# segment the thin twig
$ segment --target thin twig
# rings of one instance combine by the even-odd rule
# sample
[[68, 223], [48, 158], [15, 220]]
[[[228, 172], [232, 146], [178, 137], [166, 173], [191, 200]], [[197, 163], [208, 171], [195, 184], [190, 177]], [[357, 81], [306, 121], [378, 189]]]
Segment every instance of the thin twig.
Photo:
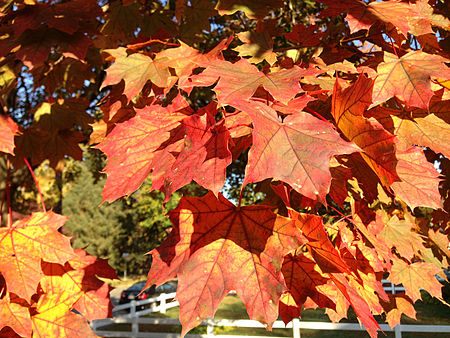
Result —
[[45, 205], [43, 196], [41, 192], [39, 184], [32, 168], [26, 157], [20, 149], [16, 146], [16, 150], [22, 157], [31, 174], [37, 189], [40, 198], [43, 211], [45, 212], [47, 211]]
[[7, 160], [7, 173], [6, 192], [8, 207], [8, 227], [11, 227], [12, 225], [12, 215], [11, 202], [10, 189], [11, 185], [10, 180], [10, 162], [8, 158]]
[[41, 192], [38, 181], [37, 180], [33, 170], [31, 167], [31, 166], [28, 161], [25, 157], [23, 157], [24, 161], [28, 168], [32, 176], [37, 188], [39, 196], [40, 196], [41, 204], [44, 212], [46, 212], [46, 209], [42, 193]]

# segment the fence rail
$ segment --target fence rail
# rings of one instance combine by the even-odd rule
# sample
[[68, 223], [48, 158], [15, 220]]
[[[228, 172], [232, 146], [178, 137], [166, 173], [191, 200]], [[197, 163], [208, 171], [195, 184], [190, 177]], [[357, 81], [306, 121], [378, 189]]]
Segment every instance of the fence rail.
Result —
[[[160, 338], [171, 338], [180, 337], [180, 334], [159, 332], [139, 332], [139, 325], [143, 324], [158, 325], [180, 325], [179, 319], [169, 318], [142, 318], [141, 316], [155, 312], [165, 313], [170, 308], [178, 306], [178, 302], [174, 300], [176, 293], [169, 293], [138, 301], [133, 300], [130, 303], [116, 306], [113, 310], [113, 314], [119, 314], [117, 317], [92, 321], [91, 326], [94, 332], [99, 335], [105, 337], [137, 337]], [[297, 338], [301, 337], [301, 329], [324, 330], [365, 331], [365, 328], [356, 323], [341, 323], [301, 321], [297, 318], [286, 325], [281, 321], [276, 321], [272, 328], [288, 329], [292, 330], [292, 337]], [[200, 326], [206, 326], [207, 334], [189, 334], [185, 337], [196, 338], [242, 338], [242, 335], [214, 335], [215, 327], [264, 328], [262, 324], [256, 321], [250, 320], [239, 320], [217, 319], [208, 318], [201, 323]], [[395, 332], [395, 338], [401, 338], [403, 332], [411, 332], [450, 333], [450, 325], [399, 325], [394, 328], [389, 327], [387, 324], [379, 324], [380, 328], [385, 332]], [[403, 287], [395, 285], [386, 280], [382, 280], [385, 291], [393, 294], [404, 291]], [[100, 329], [103, 327], [109, 326], [115, 324], [131, 324], [131, 331], [114, 331]], [[150, 308], [139, 310], [139, 307], [150, 304]], [[267, 338], [263, 336], [246, 336], [244, 337], [255, 338]], [[129, 312], [125, 314], [120, 314], [120, 312], [129, 309]]]
[[[170, 318], [116, 318], [109, 323], [117, 324], [121, 323], [132, 324], [132, 331], [114, 331], [100, 330], [93, 328], [96, 334], [106, 337], [147, 337], [151, 338], [164, 337], [180, 337], [180, 334], [175, 334], [159, 332], [139, 332], [139, 324], [168, 325], [180, 325], [179, 319]], [[297, 338], [301, 338], [300, 329], [322, 330], [365, 331], [365, 328], [355, 323], [338, 323], [301, 321], [295, 318], [292, 322], [286, 325], [281, 321], [276, 321], [272, 328], [292, 329], [292, 337]], [[218, 326], [249, 328], [265, 328], [262, 324], [256, 321], [250, 320], [229, 320], [223, 319], [219, 320], [208, 318], [201, 323], [200, 326], [207, 326], [207, 334], [195, 334], [187, 335], [186, 337], [198, 338], [225, 337], [231, 338], [236, 337], [241, 338], [245, 336], [229, 335], [214, 335], [214, 328]], [[399, 325], [394, 328], [390, 328], [387, 324], [380, 324], [380, 328], [385, 332], [394, 332], [396, 338], [401, 337], [402, 332], [411, 332], [450, 333], [450, 325]], [[262, 336], [252, 336], [255, 338], [266, 338]], [[133, 332], [133, 325], [137, 326]]]

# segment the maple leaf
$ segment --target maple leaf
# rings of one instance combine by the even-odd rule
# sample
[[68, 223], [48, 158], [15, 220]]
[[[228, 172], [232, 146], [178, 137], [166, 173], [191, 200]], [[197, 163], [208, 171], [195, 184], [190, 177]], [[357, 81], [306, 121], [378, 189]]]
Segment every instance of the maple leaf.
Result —
[[389, 295], [390, 301], [387, 305], [384, 305], [389, 309], [385, 309], [386, 315], [386, 320], [390, 327], [393, 328], [400, 324], [402, 314], [404, 314], [411, 318], [416, 319], [416, 311], [413, 305], [408, 299], [403, 296], [399, 296]]
[[127, 43], [135, 38], [135, 33], [140, 21], [139, 4], [135, 3], [122, 4], [113, 2], [114, 3], [109, 4], [107, 12], [103, 15], [104, 23], [98, 32], [102, 33], [99, 37], [99, 42], [96, 43], [103, 48], [114, 46], [115, 47], [122, 43]]
[[212, 31], [209, 19], [212, 16], [216, 16], [217, 12], [214, 8], [214, 3], [210, 1], [198, 0], [189, 0], [189, 5], [185, 10], [182, 24], [179, 30], [179, 35], [181, 39], [191, 44], [195, 42], [203, 41], [202, 37], [205, 31]]
[[155, 61], [168, 68], [173, 68], [178, 77], [185, 75], [190, 75], [193, 68], [197, 67], [197, 62], [203, 59], [207, 59], [207, 56], [202, 54], [197, 50], [189, 46], [182, 42], [180, 42], [180, 47], [166, 49], [158, 53], [155, 58]]
[[32, 295], [36, 293], [37, 285], [43, 276], [40, 259], [50, 262], [63, 264], [75, 255], [73, 250], [70, 245], [70, 239], [57, 231], [65, 222], [68, 218], [49, 211], [50, 212], [35, 212], [29, 217], [18, 221], [8, 228], [0, 228], [0, 271], [6, 281], [8, 291], [14, 293], [28, 301], [30, 301]]
[[413, 226], [408, 220], [401, 220], [395, 215], [385, 224], [381, 232], [376, 236], [383, 240], [387, 245], [391, 247], [395, 247], [400, 254], [406, 259], [411, 260], [416, 253], [420, 250], [425, 250], [425, 247], [423, 245], [423, 241], [419, 234], [411, 231]]
[[[364, 220], [363, 216], [359, 215], [365, 213], [358, 210], [358, 204], [352, 199], [351, 203], [352, 207], [352, 216], [353, 220], [352, 224], [356, 226], [358, 230], [370, 243], [376, 250], [377, 254], [385, 260], [389, 262], [390, 260], [394, 258], [391, 248], [391, 246], [387, 245], [385, 241], [381, 240], [375, 234], [380, 232], [384, 226], [385, 226], [381, 215], [379, 214], [382, 212], [377, 212], [373, 220], [369, 216], [369, 220]], [[377, 231], [374, 230], [374, 228], [382, 228]]]
[[[229, 41], [225, 40], [220, 43], [212, 50], [206, 54], [202, 54], [197, 50], [181, 42], [179, 47], [167, 49], [157, 53], [154, 59], [142, 53], [135, 53], [128, 55], [126, 48], [120, 47], [117, 49], [104, 50], [109, 54], [115, 58], [114, 64], [106, 70], [107, 74], [101, 88], [114, 84], [124, 80], [124, 93], [127, 97], [129, 101], [140, 92], [148, 80], [160, 88], [170, 89], [178, 78], [182, 84], [190, 74], [194, 68], [198, 67], [199, 63], [208, 63], [212, 60], [216, 59], [222, 50], [228, 46]], [[140, 72], [133, 71], [137, 68], [144, 70]], [[172, 75], [170, 69], [175, 71], [176, 76]]]
[[433, 243], [435, 243], [444, 254], [449, 258], [450, 258], [450, 254], [449, 245], [450, 245], [448, 236], [438, 231], [434, 231], [431, 229], [429, 229], [428, 234], [428, 236]]
[[69, 94], [75, 92], [84, 85], [84, 79], [89, 78], [94, 78], [95, 74], [89, 66], [81, 61], [71, 58], [65, 58], [61, 61], [54, 65], [50, 70], [48, 66], [43, 66], [35, 68], [32, 71], [33, 76], [36, 80], [44, 85], [49, 92], [54, 92], [63, 86]]
[[342, 166], [331, 166], [330, 170], [332, 178], [329, 195], [335, 202], [342, 206], [347, 197], [349, 193], [347, 189], [347, 181], [353, 177], [350, 169], [346, 167]]
[[0, 152], [8, 153], [14, 155], [14, 137], [18, 132], [18, 127], [15, 123], [10, 117], [6, 116], [0, 114]]
[[68, 34], [55, 29], [43, 26], [36, 30], [27, 30], [17, 39], [10, 37], [0, 41], [0, 54], [3, 56], [10, 52], [14, 51], [14, 58], [21, 61], [31, 70], [36, 67], [42, 66], [49, 56], [51, 51], [56, 50], [60, 52], [63, 56], [79, 60], [83, 60], [86, 56], [87, 51], [92, 42], [86, 35], [78, 31], [73, 34]]
[[212, 191], [217, 195], [224, 185], [226, 176], [226, 167], [232, 162], [231, 153], [228, 148], [228, 144], [230, 135], [227, 129], [224, 125], [225, 120], [216, 125], [214, 117], [217, 113], [216, 105], [213, 103], [196, 112], [197, 114], [183, 120], [183, 125], [186, 136], [184, 140], [184, 147], [176, 158], [169, 159], [169, 166], [165, 166], [166, 172], [158, 174], [157, 179], [152, 180], [152, 189], [158, 189], [164, 192], [166, 196], [166, 202], [174, 192], [193, 180], [205, 188]]
[[236, 112], [232, 114], [228, 114], [224, 117], [225, 121], [225, 126], [228, 130], [230, 134], [229, 147], [232, 154], [232, 159], [236, 159], [240, 156], [243, 151], [251, 146], [252, 140], [251, 134], [253, 130], [251, 126], [252, 122], [249, 116], [244, 112]]
[[279, 102], [275, 102], [271, 104], [271, 107], [277, 111], [283, 114], [288, 115], [296, 114], [297, 112], [301, 111], [306, 107], [308, 103], [315, 100], [313, 97], [306, 95], [302, 95], [291, 100], [286, 104], [281, 103]]
[[299, 43], [303, 46], [317, 46], [320, 42], [320, 38], [325, 34], [319, 31], [319, 25], [313, 25], [307, 26], [302, 23], [298, 23], [291, 29], [293, 30], [284, 36], [291, 41], [295, 43]]
[[[129, 101], [137, 95], [142, 89], [148, 80], [149, 80], [157, 86], [161, 88], [164, 88], [168, 86], [168, 79], [170, 75], [169, 69], [165, 65], [161, 65], [159, 62], [144, 54], [139, 53], [127, 54], [127, 49], [123, 47], [119, 47], [118, 49], [109, 49], [104, 51], [106, 52], [115, 58], [114, 63], [106, 70], [107, 75], [102, 84], [102, 88], [106, 87], [106, 86], [118, 83], [122, 80], [124, 80], [125, 84], [124, 94], [126, 95]], [[139, 68], [139, 72], [135, 70]]]
[[384, 52], [384, 62], [380, 63], [377, 68], [377, 76], [374, 83], [372, 97], [373, 101], [371, 107], [375, 106], [386, 101], [394, 96], [405, 102], [408, 106], [412, 106], [427, 109], [431, 98], [434, 94], [431, 88], [431, 76], [450, 78], [450, 69], [444, 64], [447, 60], [441, 56], [428, 54], [421, 51], [412, 51], [399, 58], [391, 53]]
[[71, 311], [71, 307], [62, 300], [60, 296], [64, 297], [64, 294], [53, 294], [52, 296], [42, 297], [40, 298], [36, 308], [37, 313], [32, 317], [33, 336], [40, 337], [77, 337], [81, 338], [86, 337], [98, 337], [92, 331], [87, 322], [83, 317]]
[[[82, 151], [78, 144], [86, 139], [80, 129], [86, 130], [93, 118], [86, 113], [87, 101], [80, 99], [76, 100], [71, 98], [51, 103], [49, 102], [43, 102], [37, 106], [34, 112], [34, 123], [27, 129], [23, 130], [23, 134], [16, 138], [16, 143], [25, 157], [30, 158], [33, 165], [41, 163], [46, 159], [50, 159], [50, 166], [58, 170], [62, 169], [60, 164], [69, 156], [77, 160], [82, 160]], [[20, 157], [16, 163], [20, 163]]]
[[14, 330], [18, 335], [27, 337], [31, 336], [32, 331], [32, 327], [30, 314], [28, 306], [24, 306], [18, 302], [12, 302], [8, 293], [4, 298], [0, 299], [0, 327], [8, 326]]
[[248, 115], [248, 114], [244, 112], [239, 111], [232, 114], [227, 114], [225, 117], [225, 125], [229, 131], [232, 138], [239, 138], [243, 137], [250, 136], [252, 132], [252, 126], [251, 128], [252, 121]]
[[135, 117], [127, 121], [116, 126], [97, 147], [107, 155], [108, 160], [104, 170], [108, 176], [102, 193], [104, 200], [111, 202], [122, 196], [132, 193], [138, 188], [149, 174], [155, 164], [153, 162], [156, 157], [158, 148], [171, 137], [170, 131], [179, 126], [181, 121], [188, 116], [181, 113], [173, 112], [161, 106], [153, 105], [142, 109], [138, 109]]
[[[249, 153], [249, 159], [243, 184], [261, 181], [267, 178], [271, 178], [283, 181], [291, 185], [291, 187], [308, 198], [324, 201], [325, 197], [329, 190], [331, 179], [329, 168], [329, 161], [334, 155], [351, 153], [360, 150], [356, 146], [342, 139], [330, 123], [321, 120], [301, 111], [294, 115], [286, 116], [283, 121], [278, 117], [276, 111], [261, 102], [254, 102], [234, 101], [233, 106], [245, 112], [251, 117], [254, 126], [253, 137], [253, 146]], [[315, 156], [311, 157], [311, 151], [315, 152]]]
[[238, 11], [242, 11], [250, 18], [262, 18], [266, 15], [270, 8], [281, 8], [284, 4], [282, 0], [262, 0], [257, 2], [250, 0], [219, 0], [215, 8], [219, 13], [221, 15], [230, 15]]
[[420, 289], [427, 291], [430, 295], [439, 299], [442, 299], [442, 284], [440, 284], [435, 275], [441, 271], [441, 269], [430, 263], [422, 262], [417, 262], [409, 264], [400, 259], [396, 259], [393, 264], [390, 272], [389, 279], [392, 283], [401, 284], [404, 286], [406, 295], [411, 298], [414, 303], [421, 298]]
[[265, 60], [272, 66], [277, 60], [277, 56], [273, 51], [273, 42], [270, 32], [269, 34], [270, 27], [264, 27], [261, 25], [257, 29], [257, 31], [247, 31], [238, 33], [237, 36], [244, 44], [233, 49], [238, 52], [241, 57], [246, 56], [252, 56], [247, 60], [252, 63], [258, 63]]
[[[180, 41], [180, 46], [176, 48], [165, 49], [157, 54], [155, 58], [155, 61], [175, 71], [176, 77], [178, 78], [181, 85], [187, 81], [193, 70], [199, 66], [199, 64], [206, 65], [216, 59], [222, 59], [221, 52], [228, 47], [232, 40], [232, 38], [223, 40], [206, 54], [202, 54], [198, 50], [191, 47]], [[175, 81], [175, 78], [170, 81]]]
[[48, 27], [55, 28], [68, 34], [72, 34], [79, 30], [82, 26], [87, 24], [96, 17], [102, 15], [101, 7], [96, 3], [91, 1], [74, 0], [67, 3], [58, 3], [51, 5], [43, 3], [36, 3], [22, 7], [14, 13], [14, 35], [18, 37], [27, 30], [34, 30], [39, 28], [44, 22]]
[[[42, 267], [45, 277], [41, 279], [41, 286], [45, 293], [43, 298], [51, 298], [55, 295], [59, 295], [59, 302], [62, 302], [76, 310], [89, 320], [108, 318], [111, 314], [112, 305], [109, 296], [110, 287], [107, 283], [103, 282], [95, 276], [92, 272], [102, 277], [102, 271], [109, 268], [94, 257], [86, 254], [84, 250], [79, 249], [75, 251], [76, 257], [70, 260], [64, 265], [43, 262]], [[111, 277], [117, 277], [107, 272], [106, 276]]]
[[[447, 117], [449, 113], [444, 107], [442, 112], [432, 99], [429, 106], [430, 113], [421, 111], [403, 111], [381, 107], [376, 107], [368, 111], [369, 114], [377, 119], [387, 130], [396, 135], [401, 142], [403, 147], [407, 148], [414, 145], [425, 146], [430, 148], [434, 151], [442, 154], [448, 157], [450, 156], [450, 146], [447, 140], [450, 139], [450, 127], [446, 121], [448, 121]], [[448, 108], [448, 102], [446, 104]]]
[[272, 72], [267, 75], [260, 71], [246, 59], [241, 59], [235, 63], [231, 63], [223, 60], [215, 60], [203, 65], [206, 69], [201, 73], [190, 77], [188, 82], [184, 83], [181, 88], [188, 91], [195, 86], [211, 86], [218, 81], [213, 90], [216, 93], [219, 105], [232, 105], [237, 100], [247, 100], [255, 93], [259, 86], [263, 86], [275, 99], [285, 104], [297, 94], [303, 92], [298, 81], [305, 76], [316, 75], [320, 72], [314, 68], [302, 69], [297, 66], [287, 69], [283, 69], [276, 72]]
[[357, 315], [358, 319], [365, 327], [371, 337], [377, 337], [377, 329], [381, 329], [371, 313], [369, 306], [353, 287], [350, 286], [346, 278], [341, 274], [333, 273], [335, 274], [330, 274], [330, 278], [351, 305], [353, 309]]
[[429, 4], [427, 0], [418, 0], [417, 2], [409, 4], [411, 8], [410, 14], [408, 17], [408, 23], [410, 27], [410, 32], [416, 36], [420, 35], [424, 35], [428, 33], [434, 34], [434, 32], [430, 26], [436, 26], [441, 27], [448, 30], [450, 27], [450, 20], [444, 16], [434, 13], [433, 7]]
[[[22, 134], [18, 136], [15, 140], [16, 145], [23, 153], [26, 157], [31, 158], [31, 163], [34, 165], [41, 163], [48, 158], [50, 162], [50, 166], [60, 172], [65, 159], [69, 156], [76, 160], [82, 160], [82, 150], [78, 144], [85, 140], [85, 136], [80, 131], [67, 129], [63, 130], [54, 129], [48, 131], [35, 124], [24, 130]], [[15, 162], [18, 167], [23, 166], [23, 160], [20, 158], [15, 158]]]
[[383, 184], [387, 186], [391, 183], [399, 179], [395, 170], [396, 164], [394, 136], [386, 131], [376, 120], [367, 119], [363, 116], [364, 112], [369, 106], [371, 101], [372, 81], [362, 74], [361, 74], [353, 85], [343, 90], [337, 80], [335, 83], [332, 105], [332, 114], [338, 127], [348, 139], [360, 147], [363, 151], [361, 154], [366, 162], [378, 176]]
[[316, 263], [304, 255], [300, 255], [294, 256], [290, 254], [285, 257], [282, 268], [282, 272], [289, 292], [295, 302], [297, 308], [294, 312], [292, 308], [289, 312], [283, 311], [280, 305], [280, 315], [282, 319], [286, 324], [296, 317], [298, 317], [305, 302], [308, 296], [321, 308], [326, 307], [335, 309], [335, 305], [333, 301], [318, 290], [317, 286], [322, 285], [327, 283], [328, 279], [322, 276], [321, 274], [314, 270]]
[[206, 317], [213, 316], [221, 300], [233, 289], [243, 301], [251, 319], [258, 320], [270, 327], [278, 316], [278, 300], [285, 289], [285, 285], [280, 271], [284, 255], [298, 246], [298, 231], [291, 220], [274, 214], [269, 207], [263, 206], [236, 207], [221, 195], [217, 198], [210, 192], [202, 198], [186, 197], [182, 198], [177, 208], [169, 214], [174, 227], [169, 236], [158, 249], [152, 250], [153, 261], [147, 285], [159, 284], [178, 274], [178, 283], [177, 299], [180, 304], [180, 320], [183, 326], [182, 335], [186, 334], [189, 330], [197, 325]]
[[296, 226], [301, 230], [303, 236], [307, 239], [306, 246], [322, 271], [326, 273], [333, 272], [350, 272], [349, 268], [345, 262], [342, 259], [339, 253], [331, 242], [324, 228], [322, 217], [314, 215], [300, 213], [290, 210], [290, 215], [295, 221]]
[[347, 314], [350, 304], [346, 298], [339, 290], [335, 284], [330, 280], [326, 285], [320, 286], [321, 291], [334, 301], [336, 305], [336, 309], [335, 310], [328, 308], [325, 309], [325, 313], [328, 315], [329, 319], [333, 322], [339, 322], [342, 318], [347, 318]]
[[432, 163], [428, 162], [422, 150], [416, 147], [412, 147], [404, 151], [397, 152], [398, 163], [396, 169], [401, 181], [392, 183], [391, 187], [397, 196], [408, 204], [413, 209], [418, 206], [428, 207], [437, 209], [442, 207], [441, 196], [439, 192], [440, 174], [435, 168]]
[[373, 25], [378, 22], [386, 24], [389, 31], [391, 25], [395, 26], [406, 38], [409, 33], [417, 35], [432, 33], [431, 25], [439, 26], [444, 28], [450, 25], [449, 20], [440, 15], [433, 14], [433, 9], [426, 0], [417, 1], [416, 3], [407, 3], [396, 0], [371, 2], [367, 4], [358, 0], [346, 0], [337, 2], [330, 0], [318, 0], [328, 5], [328, 8], [324, 11], [324, 15], [330, 14], [335, 15], [342, 12], [347, 12], [346, 19], [349, 25], [351, 34], [362, 29], [368, 30]]
[[369, 29], [372, 25], [378, 21], [391, 24], [398, 28], [406, 37], [410, 28], [407, 20], [405, 20], [405, 16], [409, 16], [410, 12], [409, 4], [403, 3], [396, 1], [386, 1], [366, 4], [361, 1], [353, 1], [354, 7], [350, 9], [346, 19], [348, 22], [352, 33], [361, 29]]

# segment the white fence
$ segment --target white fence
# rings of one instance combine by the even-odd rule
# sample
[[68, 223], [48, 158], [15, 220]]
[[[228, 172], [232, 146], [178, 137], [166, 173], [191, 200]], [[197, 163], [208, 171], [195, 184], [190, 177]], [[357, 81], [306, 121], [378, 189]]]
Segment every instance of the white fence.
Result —
[[[139, 324], [168, 325], [180, 325], [179, 320], [170, 318], [142, 318], [141, 316], [154, 312], [165, 313], [167, 309], [178, 306], [178, 302], [174, 298], [176, 293], [170, 293], [139, 301], [131, 301], [130, 303], [117, 306], [113, 309], [113, 314], [118, 314], [118, 317], [92, 321], [91, 326], [95, 334], [105, 337], [137, 337], [160, 338], [171, 338], [180, 337], [180, 334], [159, 332], [139, 332]], [[365, 328], [355, 323], [338, 323], [301, 321], [297, 318], [286, 325], [281, 321], [276, 321], [272, 328], [288, 329], [292, 331], [292, 337], [297, 338], [301, 337], [301, 329], [326, 330], [365, 331]], [[189, 334], [185, 337], [196, 338], [241, 338], [245, 336], [227, 335], [214, 335], [214, 327], [265, 328], [262, 324], [256, 321], [250, 320], [238, 320], [216, 319], [208, 318], [201, 323], [200, 326], [206, 326], [206, 334]], [[450, 325], [399, 325], [392, 329], [386, 324], [379, 324], [380, 328], [385, 332], [395, 332], [395, 338], [402, 338], [402, 332], [450, 333]], [[112, 331], [99, 329], [114, 324], [131, 324], [131, 331]], [[384, 290], [394, 294], [398, 292], [405, 291], [403, 287], [396, 286], [388, 281], [383, 279]], [[267, 338], [263, 336], [250, 336], [246, 335], [245, 337], [256, 338]], [[139, 310], [142, 306], [150, 304], [150, 307]], [[119, 313], [129, 309], [126, 314]]]

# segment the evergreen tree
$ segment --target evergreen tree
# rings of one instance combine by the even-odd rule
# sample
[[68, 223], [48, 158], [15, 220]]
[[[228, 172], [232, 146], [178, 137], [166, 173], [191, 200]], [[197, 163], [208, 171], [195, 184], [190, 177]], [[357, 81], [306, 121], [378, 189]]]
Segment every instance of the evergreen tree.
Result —
[[111, 204], [100, 204], [102, 200], [101, 193], [104, 183], [104, 178], [96, 182], [91, 172], [86, 167], [81, 166], [82, 169], [77, 181], [64, 198], [63, 210], [63, 214], [70, 217], [65, 226], [65, 230], [69, 235], [73, 236], [73, 246], [76, 248], [85, 248], [89, 253], [98, 257], [108, 258], [111, 265], [119, 269], [122, 267], [121, 260], [121, 254], [116, 246], [120, 242], [125, 232], [122, 225], [123, 219], [126, 218], [127, 210], [124, 208], [122, 200]]

